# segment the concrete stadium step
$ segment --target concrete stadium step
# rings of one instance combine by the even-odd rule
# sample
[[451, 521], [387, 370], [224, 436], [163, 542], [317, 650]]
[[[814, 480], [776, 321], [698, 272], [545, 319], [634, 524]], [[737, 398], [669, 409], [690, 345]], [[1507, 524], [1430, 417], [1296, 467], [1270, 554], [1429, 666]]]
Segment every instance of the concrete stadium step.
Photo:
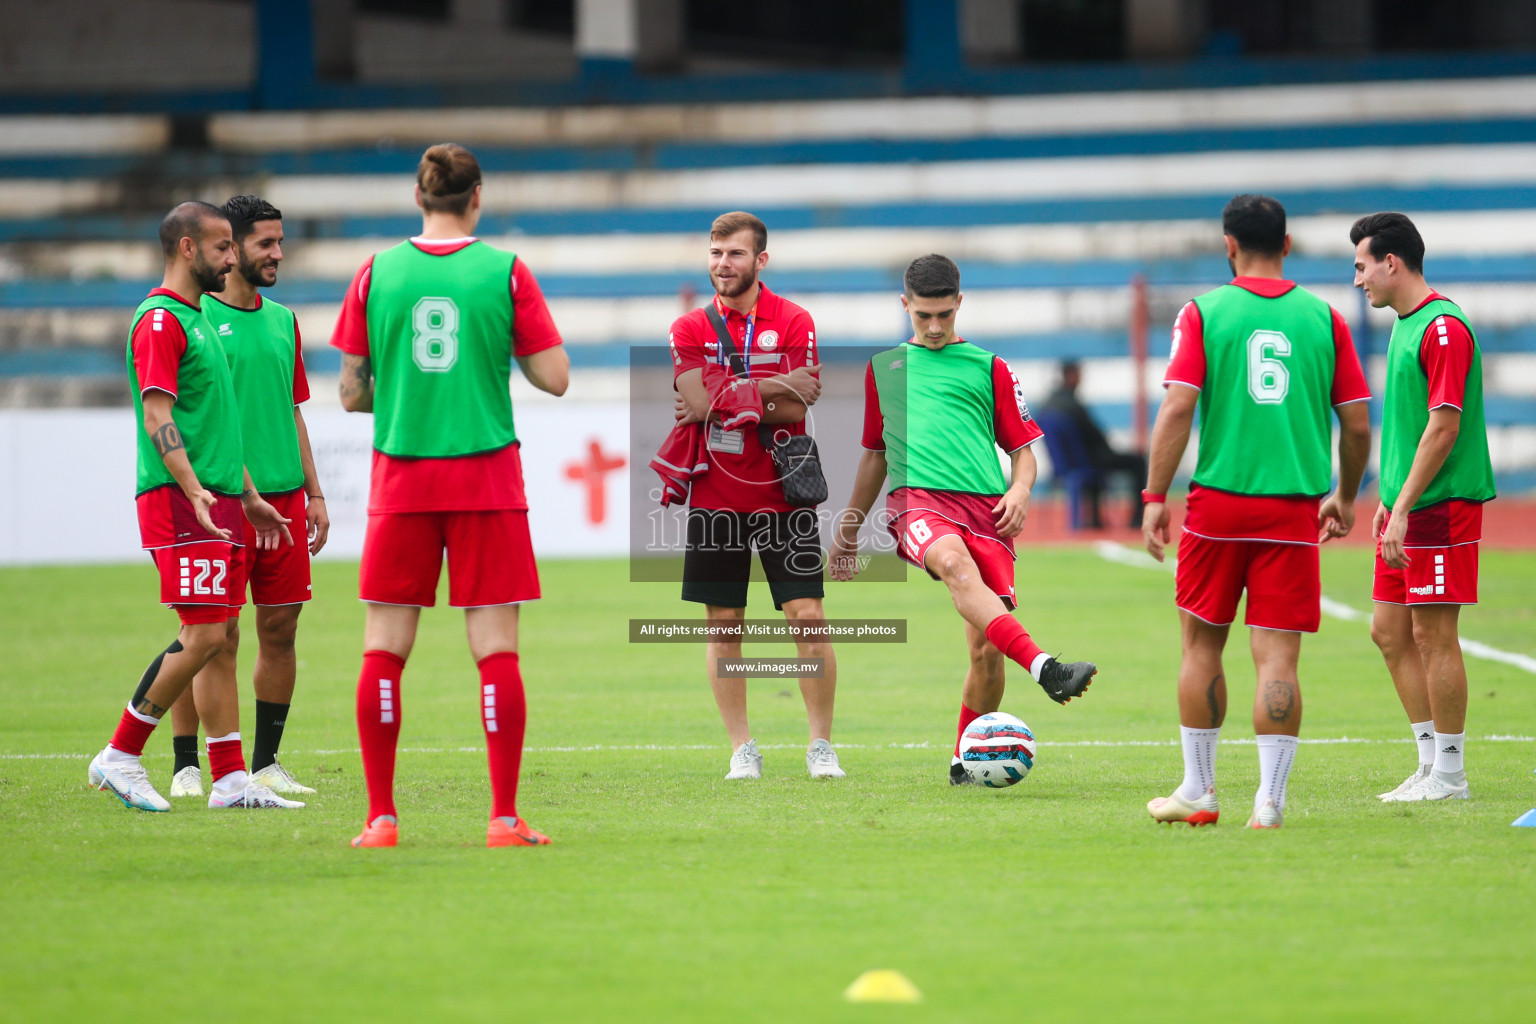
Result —
[[[871, 138], [859, 133], [836, 139], [641, 141], [619, 144], [570, 145], [537, 140], [520, 147], [473, 146], [482, 171], [488, 174], [653, 171], [785, 165], [844, 165], [1190, 154], [1217, 152], [1274, 152], [1392, 146], [1476, 145], [1536, 142], [1536, 117], [1504, 117], [1488, 119], [1361, 121], [1351, 123], [1137, 129], [1115, 132], [963, 137]], [[70, 179], [157, 175], [171, 180], [296, 175], [368, 176], [412, 173], [421, 148], [406, 148], [391, 138], [358, 148], [249, 152], [236, 145], [226, 148], [125, 153], [0, 156], [0, 178]]]
[[[221, 150], [256, 153], [370, 147], [387, 138], [402, 146], [423, 146], [450, 137], [481, 147], [582, 146], [688, 141], [756, 143], [811, 140], [1066, 136], [1233, 127], [1487, 120], [1536, 116], [1536, 78], [1508, 77], [1007, 96], [906, 98], [760, 103], [721, 103], [404, 110], [343, 110], [300, 112], [231, 112], [209, 117], [209, 139]], [[169, 115], [24, 116], [0, 116], [0, 159], [35, 155], [152, 153], [163, 149], [171, 136]]]

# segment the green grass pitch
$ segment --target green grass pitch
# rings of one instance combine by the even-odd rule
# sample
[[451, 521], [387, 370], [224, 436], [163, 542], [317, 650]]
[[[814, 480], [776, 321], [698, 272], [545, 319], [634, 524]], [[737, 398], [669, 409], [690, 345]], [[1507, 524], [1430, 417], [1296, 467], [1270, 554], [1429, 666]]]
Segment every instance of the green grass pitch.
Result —
[[[283, 760], [321, 791], [302, 812], [211, 812], [194, 800], [160, 816], [133, 812], [85, 785], [86, 756], [103, 745], [143, 666], [173, 635], [148, 566], [0, 571], [0, 1018], [10, 1021], [969, 1021], [981, 1014], [1038, 1021], [1526, 1021], [1536, 1012], [1536, 830], [1509, 827], [1536, 799], [1536, 676], [1507, 665], [1470, 659], [1469, 803], [1383, 806], [1373, 799], [1412, 767], [1402, 714], [1364, 623], [1330, 619], [1303, 645], [1304, 738], [1356, 741], [1302, 746], [1282, 831], [1243, 830], [1258, 769], [1251, 744], [1224, 743], [1218, 764], [1225, 815], [1215, 828], [1154, 826], [1143, 807], [1181, 777], [1173, 689], [1178, 652], [1171, 574], [1106, 563], [1085, 547], [1021, 551], [1022, 619], [1048, 649], [1098, 661], [1102, 673], [1084, 700], [1058, 708], [1016, 669], [1004, 708], [1025, 718], [1041, 741], [1037, 768], [1021, 786], [995, 793], [945, 783], [964, 660], [962, 631], [941, 587], [931, 582], [830, 585], [829, 615], [908, 618], [908, 644], [842, 646], [836, 735], [848, 779], [814, 784], [803, 773], [804, 716], [793, 682], [753, 681], [750, 707], [767, 766], [761, 784], [723, 783], [728, 753], [702, 674], [702, 647], [626, 643], [628, 617], [690, 615], [671, 585], [629, 584], [622, 561], [545, 563], [545, 600], [524, 611], [522, 647], [531, 714], [521, 807], [556, 843], [546, 849], [484, 849], [488, 796], [473, 673], [458, 612], [430, 610], [404, 680], [398, 850], [349, 849], [366, 809], [351, 713], [362, 631], [353, 565], [322, 563], [300, 630], [301, 674]], [[1484, 552], [1481, 606], [1463, 615], [1464, 636], [1536, 656], [1536, 554]], [[902, 970], [925, 995], [920, 1006], [847, 1005], [842, 990], [869, 968]], [[1369, 551], [1324, 549], [1325, 593], [1368, 610]], [[1249, 740], [1252, 679], [1245, 632], [1234, 631], [1227, 667], [1233, 690], [1226, 739]], [[157, 734], [145, 759], [154, 781], [168, 786], [170, 737]], [[754, 615], [772, 614], [764, 594], [754, 592]]]

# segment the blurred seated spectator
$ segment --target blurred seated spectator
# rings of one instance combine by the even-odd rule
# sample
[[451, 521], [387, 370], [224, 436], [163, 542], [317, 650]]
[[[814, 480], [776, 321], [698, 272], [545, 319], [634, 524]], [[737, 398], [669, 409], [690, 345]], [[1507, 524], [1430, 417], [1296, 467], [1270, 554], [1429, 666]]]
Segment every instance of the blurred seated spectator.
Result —
[[[1086, 523], [1073, 523], [1095, 529], [1102, 529], [1101, 499], [1105, 483], [1113, 474], [1124, 474], [1129, 480], [1129, 490], [1135, 497], [1134, 509], [1140, 507], [1139, 493], [1146, 479], [1147, 467], [1145, 456], [1139, 453], [1118, 451], [1113, 448], [1091, 412], [1077, 396], [1082, 374], [1080, 364], [1074, 360], [1064, 360], [1060, 367], [1060, 382], [1041, 407], [1059, 427], [1064, 425], [1077, 435], [1068, 448], [1082, 453], [1086, 459], [1088, 472], [1080, 474], [1080, 491], [1086, 517]], [[1140, 512], [1134, 512], [1129, 526], [1140, 526]]]

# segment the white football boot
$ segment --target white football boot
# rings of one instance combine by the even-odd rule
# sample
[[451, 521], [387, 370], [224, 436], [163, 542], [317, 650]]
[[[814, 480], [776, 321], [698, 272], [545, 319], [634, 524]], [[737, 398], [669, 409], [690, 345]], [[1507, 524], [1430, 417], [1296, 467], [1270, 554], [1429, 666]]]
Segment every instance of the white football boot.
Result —
[[1437, 801], [1455, 799], [1465, 800], [1469, 798], [1469, 788], [1464, 770], [1450, 775], [1432, 770], [1405, 792], [1397, 796], [1394, 802]]
[[210, 809], [240, 808], [251, 809], [263, 809], [272, 808], [293, 809], [302, 808], [306, 805], [300, 801], [289, 800], [274, 793], [270, 788], [255, 781], [252, 776], [246, 775], [244, 781], [228, 787], [222, 787], [216, 782], [212, 788], [208, 802]]
[[827, 739], [817, 739], [809, 747], [806, 754], [806, 763], [810, 777], [814, 779], [831, 778], [843, 778], [846, 774], [839, 764], [837, 754]]
[[1166, 798], [1155, 798], [1147, 803], [1147, 809], [1152, 818], [1159, 823], [1186, 823], [1192, 826], [1202, 826], [1216, 823], [1219, 819], [1219, 804], [1213, 787], [1193, 801], [1183, 798], [1178, 788]]
[[1378, 799], [1387, 802], [1395, 802], [1400, 800], [1406, 792], [1415, 787], [1430, 773], [1433, 765], [1425, 764], [1419, 764], [1415, 771], [1394, 789], [1386, 793], [1378, 794]]
[[1256, 807], [1247, 823], [1246, 827], [1252, 829], [1274, 829], [1282, 827], [1282, 813], [1275, 806], [1272, 800], [1266, 799], [1260, 805]]
[[198, 797], [205, 795], [203, 789], [201, 767], [196, 765], [189, 765], [176, 772], [173, 776], [169, 794], [171, 798]]
[[287, 796], [316, 794], [315, 789], [299, 783], [287, 769], [275, 760], [269, 765], [251, 774], [252, 781], [267, 787], [277, 794]]
[[733, 754], [730, 761], [730, 769], [725, 780], [748, 779], [761, 779], [763, 760], [754, 739], [749, 739], [739, 746]]
[[128, 807], [155, 812], [164, 812], [170, 810], [170, 805], [155, 789], [149, 781], [147, 773], [138, 757], [107, 761], [105, 749], [89, 762], [88, 781], [93, 788], [110, 791]]

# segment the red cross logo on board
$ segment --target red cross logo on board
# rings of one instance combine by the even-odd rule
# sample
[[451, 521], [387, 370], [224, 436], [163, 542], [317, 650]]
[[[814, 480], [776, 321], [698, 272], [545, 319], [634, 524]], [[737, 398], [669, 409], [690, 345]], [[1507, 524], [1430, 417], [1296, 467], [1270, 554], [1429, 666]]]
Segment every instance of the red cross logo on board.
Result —
[[587, 521], [593, 525], [600, 525], [606, 520], [606, 475], [623, 468], [628, 464], [623, 454], [605, 455], [599, 439], [588, 440], [585, 460], [567, 462], [564, 467], [564, 473], [567, 479], [585, 485]]

